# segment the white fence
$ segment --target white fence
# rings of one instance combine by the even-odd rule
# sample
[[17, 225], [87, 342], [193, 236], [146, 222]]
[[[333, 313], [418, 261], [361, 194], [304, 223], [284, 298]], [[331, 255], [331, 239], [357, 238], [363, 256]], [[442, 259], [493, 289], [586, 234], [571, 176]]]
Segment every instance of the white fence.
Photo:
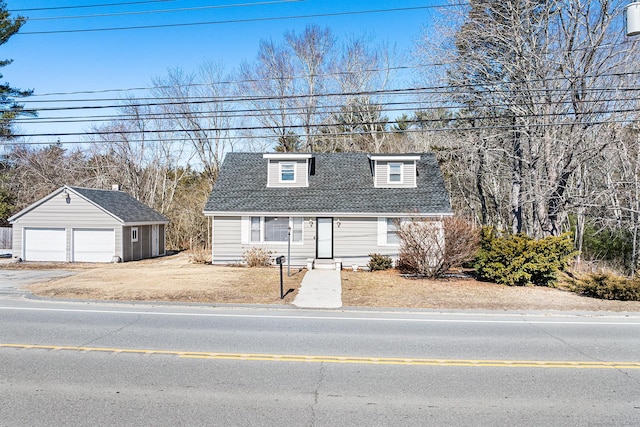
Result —
[[11, 249], [12, 247], [12, 228], [8, 227], [0, 227], [0, 249]]

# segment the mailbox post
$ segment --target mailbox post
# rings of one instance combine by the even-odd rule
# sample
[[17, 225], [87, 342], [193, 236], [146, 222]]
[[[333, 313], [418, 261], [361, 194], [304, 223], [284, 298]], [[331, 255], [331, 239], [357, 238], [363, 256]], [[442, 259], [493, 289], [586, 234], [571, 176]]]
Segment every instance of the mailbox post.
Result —
[[285, 260], [285, 256], [283, 254], [282, 256], [278, 256], [275, 260], [277, 265], [279, 265], [280, 271], [280, 299], [284, 298], [283, 277], [283, 265]]

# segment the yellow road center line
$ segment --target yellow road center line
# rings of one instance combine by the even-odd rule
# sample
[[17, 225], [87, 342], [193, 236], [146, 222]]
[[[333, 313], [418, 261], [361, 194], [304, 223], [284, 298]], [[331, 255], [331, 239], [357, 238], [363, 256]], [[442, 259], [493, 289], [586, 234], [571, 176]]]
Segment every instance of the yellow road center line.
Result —
[[430, 359], [410, 358], [335, 356], [304, 355], [233, 353], [227, 353], [191, 351], [156, 350], [148, 349], [132, 349], [100, 347], [65, 346], [47, 345], [0, 343], [0, 348], [9, 348], [31, 350], [75, 351], [88, 352], [97, 352], [154, 355], [167, 355], [193, 359], [259, 361], [319, 363], [356, 364], [389, 365], [431, 366], [468, 367], [500, 367], [523, 368], [601, 369], [640, 369], [640, 362], [588, 361], [559, 361], [527, 360], [476, 360], [454, 359]]

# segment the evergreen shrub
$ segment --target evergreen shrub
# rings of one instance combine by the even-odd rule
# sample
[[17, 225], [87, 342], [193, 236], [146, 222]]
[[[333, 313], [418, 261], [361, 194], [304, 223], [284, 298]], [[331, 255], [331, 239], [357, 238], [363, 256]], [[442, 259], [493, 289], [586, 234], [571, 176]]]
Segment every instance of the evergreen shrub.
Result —
[[369, 266], [370, 271], [378, 271], [385, 270], [389, 269], [393, 267], [393, 262], [390, 256], [386, 255], [383, 255], [376, 253], [369, 254], [370, 259], [368, 263], [368, 268]]
[[640, 278], [629, 279], [609, 273], [597, 273], [595, 274], [589, 274], [579, 279], [572, 280], [572, 290], [583, 295], [591, 297], [610, 300], [633, 301], [640, 301]]
[[559, 272], [565, 269], [576, 254], [570, 233], [566, 233], [560, 236], [552, 236], [537, 240], [523, 234], [499, 236], [494, 228], [488, 227], [481, 230], [481, 244], [474, 266], [480, 280], [492, 281], [500, 284], [521, 286], [528, 285], [549, 286], [556, 282]]

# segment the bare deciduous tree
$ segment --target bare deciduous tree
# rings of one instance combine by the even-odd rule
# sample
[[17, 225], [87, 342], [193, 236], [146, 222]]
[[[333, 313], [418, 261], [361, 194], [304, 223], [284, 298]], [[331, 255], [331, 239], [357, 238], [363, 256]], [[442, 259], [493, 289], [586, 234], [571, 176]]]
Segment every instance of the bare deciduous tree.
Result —
[[[451, 149], [465, 152], [475, 172], [464, 186], [469, 201], [475, 199], [473, 210], [480, 213], [483, 223], [494, 223], [499, 216], [511, 224], [513, 232], [525, 232], [535, 236], [556, 235], [568, 227], [568, 215], [574, 204], [576, 175], [579, 168], [611, 144], [609, 128], [602, 124], [619, 119], [625, 103], [624, 97], [616, 96], [625, 82], [624, 63], [635, 51], [634, 44], [622, 45], [619, 13], [622, 9], [620, 1], [600, 0], [588, 3], [580, 0], [560, 1], [509, 0], [505, 1], [472, 1], [450, 20], [458, 24], [442, 45], [447, 70], [446, 78], [461, 116], [459, 127], [472, 136], [451, 144]], [[499, 207], [505, 199], [509, 201], [509, 217], [505, 218]], [[496, 189], [498, 204], [494, 205], [490, 196]], [[424, 40], [425, 47], [431, 40]]]

